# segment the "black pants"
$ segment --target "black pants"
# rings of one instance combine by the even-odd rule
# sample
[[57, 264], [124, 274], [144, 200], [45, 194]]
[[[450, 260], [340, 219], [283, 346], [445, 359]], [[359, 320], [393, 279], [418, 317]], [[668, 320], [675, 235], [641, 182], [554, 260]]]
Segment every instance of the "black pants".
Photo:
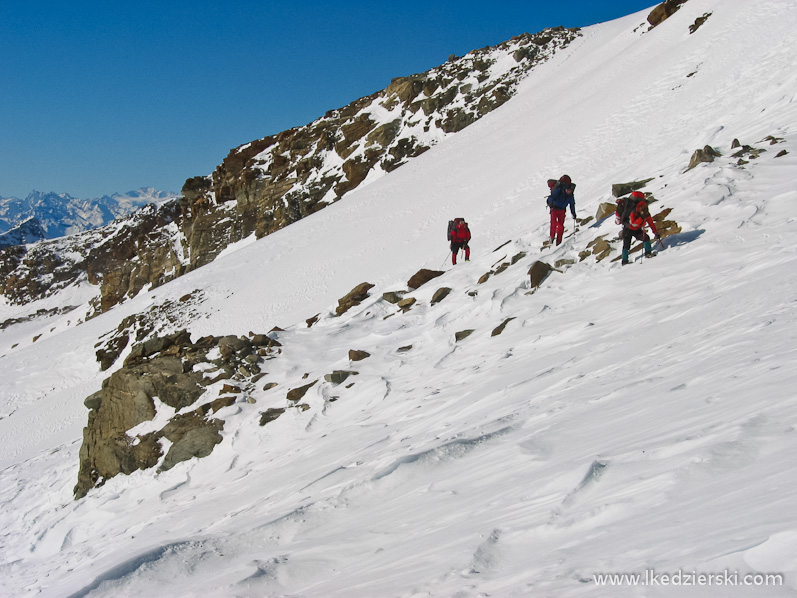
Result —
[[638, 229], [634, 230], [626, 227], [623, 230], [623, 249], [626, 253], [629, 251], [633, 238], [635, 238], [646, 243], [646, 250], [648, 250], [650, 239], [643, 229]]
[[465, 249], [465, 257], [466, 261], [469, 260], [470, 251], [467, 241], [461, 242], [452, 241], [450, 246], [452, 254], [452, 263], [456, 265], [456, 258], [458, 253], [460, 249]]

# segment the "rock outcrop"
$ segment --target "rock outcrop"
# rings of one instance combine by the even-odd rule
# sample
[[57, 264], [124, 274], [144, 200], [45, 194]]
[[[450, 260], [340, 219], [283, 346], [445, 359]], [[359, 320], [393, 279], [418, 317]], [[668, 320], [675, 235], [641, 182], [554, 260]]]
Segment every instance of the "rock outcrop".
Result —
[[656, 6], [648, 15], [647, 20], [651, 27], [655, 27], [674, 14], [687, 0], [666, 0], [666, 1]]
[[[188, 332], [180, 331], [169, 335], [155, 337], [133, 346], [122, 367], [104, 381], [101, 390], [86, 399], [85, 404], [90, 410], [80, 452], [80, 468], [74, 492], [76, 498], [82, 498], [94, 487], [121, 473], [126, 474], [156, 466], [162, 471], [190, 458], [207, 456], [222, 439], [223, 420], [210, 415], [240, 400], [244, 400], [243, 388], [256, 382], [261, 376], [259, 364], [271, 349], [271, 339], [266, 335], [255, 335], [252, 339], [234, 336], [204, 337], [192, 343]], [[174, 416], [161, 425], [146, 424], [153, 421], [160, 409], [174, 409]], [[226, 380], [219, 390], [219, 396], [209, 396], [208, 387]], [[162, 439], [168, 440], [168, 450], [164, 453]]]
[[370, 283], [365, 282], [358, 285], [346, 295], [339, 299], [337, 308], [336, 309], [336, 315], [340, 316], [341, 315], [353, 307], [359, 304], [369, 296], [369, 290], [375, 286]]
[[701, 163], [708, 163], [713, 162], [716, 157], [720, 157], [722, 155], [707, 144], [704, 148], [696, 150], [693, 154], [686, 170], [691, 170]]
[[408, 287], [413, 290], [419, 288], [431, 280], [445, 273], [442, 271], [425, 269], [425, 268], [415, 273], [407, 282]]

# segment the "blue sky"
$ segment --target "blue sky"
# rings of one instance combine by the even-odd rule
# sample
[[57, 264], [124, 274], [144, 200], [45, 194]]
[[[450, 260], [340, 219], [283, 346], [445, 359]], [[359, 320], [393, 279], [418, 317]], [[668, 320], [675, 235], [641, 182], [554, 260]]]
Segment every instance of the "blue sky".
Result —
[[4, 0], [0, 7], [0, 197], [25, 197], [31, 190], [50, 191], [86, 198], [149, 186], [178, 193], [187, 177], [210, 174], [234, 146], [311, 121], [329, 110], [386, 87], [392, 78], [422, 72], [442, 63], [452, 54], [462, 55], [473, 49], [496, 44], [524, 32], [533, 33], [552, 26], [580, 27], [617, 18], [656, 5], [655, 0], [466, 1], [386, 2], [343, 0], [337, 2], [163, 1], [97, 1], [49, 2]]

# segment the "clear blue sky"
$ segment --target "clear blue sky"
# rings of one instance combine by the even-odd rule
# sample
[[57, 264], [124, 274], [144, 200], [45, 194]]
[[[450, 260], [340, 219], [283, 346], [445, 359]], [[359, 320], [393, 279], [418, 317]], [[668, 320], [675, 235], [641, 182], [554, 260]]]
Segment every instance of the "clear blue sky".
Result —
[[290, 2], [219, 0], [133, 0], [73, 1], [1, 0], [0, 15], [0, 197], [25, 197], [31, 190], [64, 192], [83, 199], [150, 186], [178, 193], [187, 177], [210, 174], [234, 146], [314, 120], [325, 112], [388, 86], [391, 78], [421, 72], [445, 62], [449, 55], [496, 44], [524, 32], [533, 33], [552, 26], [580, 27], [617, 18], [656, 5], [656, 0], [469, 1], [465, 0], [383, 2], [351, 0]]

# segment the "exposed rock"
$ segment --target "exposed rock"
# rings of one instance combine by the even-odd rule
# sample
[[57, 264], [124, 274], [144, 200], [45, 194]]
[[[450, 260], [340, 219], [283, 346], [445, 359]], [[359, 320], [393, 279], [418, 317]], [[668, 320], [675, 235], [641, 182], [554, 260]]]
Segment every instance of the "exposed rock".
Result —
[[440, 287], [434, 294], [431, 300], [432, 305], [438, 303], [447, 297], [450, 293], [452, 289], [448, 287]]
[[710, 146], [706, 145], [704, 148], [696, 150], [691, 157], [687, 172], [701, 163], [708, 163], [713, 162], [715, 157], [721, 156], [722, 155]]
[[382, 299], [392, 304], [397, 304], [402, 298], [403, 292], [386, 292], [382, 294]]
[[640, 189], [644, 187], [649, 181], [655, 180], [652, 178], [625, 183], [612, 184], [612, 195], [616, 198], [618, 198]]
[[411, 345], [408, 345], [400, 347], [397, 350], [397, 352], [401, 352], [401, 353], [410, 351], [411, 350], [413, 346]]
[[205, 420], [200, 411], [195, 411], [187, 414], [175, 416], [163, 429], [163, 436], [172, 442], [171, 446], [158, 470], [163, 471], [169, 470], [176, 464], [194, 457], [201, 458], [210, 454], [215, 446], [223, 440], [219, 432], [223, 429], [224, 423], [219, 419]]
[[312, 317], [307, 319], [306, 322], [308, 328], [312, 327], [315, 323], [317, 323], [319, 319], [321, 314], [319, 313]]
[[[206, 412], [215, 413], [224, 408], [233, 405], [237, 400], [235, 396], [231, 396], [227, 397], [220, 397], [212, 401], [207, 405], [202, 407], [203, 411]], [[251, 397], [247, 399], [247, 402], [250, 402]]]
[[617, 204], [609, 202], [605, 202], [600, 204], [595, 217], [598, 221], [602, 220], [614, 214], [617, 208]]
[[[152, 337], [166, 325], [171, 327], [189, 323], [193, 317], [195, 307], [204, 300], [201, 292], [197, 290], [185, 296], [178, 302], [167, 300], [162, 303], [153, 305], [147, 310], [137, 314], [133, 314], [122, 320], [116, 330], [104, 336], [98, 346], [96, 357], [99, 362], [102, 371], [109, 369], [116, 361], [126, 347], [132, 343], [140, 343]], [[137, 347], [128, 359], [136, 360], [141, 357], [140, 352], [144, 351], [151, 355], [151, 348]], [[173, 336], [167, 341], [154, 341], [156, 342], [180, 345], [186, 338], [184, 334], [183, 340], [175, 341]]]
[[413, 297], [409, 297], [401, 300], [398, 304], [398, 307], [402, 309], [405, 313], [407, 311], [416, 303], [417, 299]]
[[261, 417], [259, 423], [260, 426], [263, 426], [270, 422], [275, 420], [287, 410], [284, 408], [270, 408], [261, 413]]
[[703, 17], [698, 17], [695, 21], [689, 28], [690, 35], [691, 34], [695, 33], [707, 20], [713, 13], [704, 13]]
[[344, 382], [349, 376], [358, 374], [358, 372], [340, 370], [336, 370], [331, 374], [327, 374], [323, 377], [326, 381], [332, 384], [338, 385]]
[[611, 244], [606, 240], [604, 234], [591, 241], [587, 246], [587, 250], [580, 253], [579, 257], [582, 261], [591, 255], [595, 256], [598, 262], [608, 257], [612, 250]]
[[493, 272], [491, 271], [484, 274], [478, 279], [477, 284], [482, 284], [484, 283], [492, 276]]
[[[256, 369], [251, 341], [244, 337], [204, 337], [193, 343], [185, 330], [149, 339], [135, 345], [121, 368], [104, 380], [100, 391], [89, 396], [83, 403], [90, 409], [80, 452], [80, 470], [74, 492], [77, 499], [83, 497], [91, 488], [120, 473], [129, 474], [137, 470], [153, 467], [163, 458], [160, 469], [165, 470], [184, 460], [208, 455], [220, 441], [224, 422], [207, 416], [235, 403], [242, 390], [241, 384], [224, 384], [222, 393], [234, 395], [219, 397], [189, 412], [183, 410], [197, 404], [209, 385], [223, 379], [235, 377], [245, 383], [252, 384], [248, 376], [241, 376], [245, 363], [252, 370]], [[130, 435], [130, 430], [142, 423], [153, 420], [160, 402], [180, 412], [159, 429], [143, 435]], [[172, 443], [164, 458], [159, 441], [163, 437]], [[208, 365], [218, 368], [216, 377], [206, 377]], [[223, 356], [211, 362], [208, 354], [216, 351]]]
[[317, 380], [309, 384], [293, 389], [288, 392], [286, 397], [290, 402], [296, 402], [303, 398], [310, 388], [314, 386], [317, 382]]
[[365, 351], [355, 350], [349, 350], [348, 356], [350, 361], [360, 361], [365, 359], [371, 356], [371, 354]]
[[98, 391], [98, 392], [91, 395], [84, 400], [84, 405], [89, 409], [98, 410], [102, 402], [102, 391]]
[[662, 239], [681, 232], [681, 227], [676, 222], [667, 219], [672, 210], [670, 207], [653, 216], [653, 219], [660, 236]]
[[554, 262], [554, 268], [557, 269], [563, 268], [571, 265], [575, 263], [575, 260], [568, 258], [560, 258]]
[[504, 330], [506, 326], [511, 320], [515, 319], [514, 317], [510, 317], [506, 319], [498, 326], [492, 331], [491, 336], [496, 336], [501, 334]]
[[648, 15], [647, 19], [651, 27], [655, 27], [674, 14], [687, 0], [666, 0], [666, 1], [655, 7]]
[[760, 157], [761, 153], [766, 152], [766, 149], [753, 147], [745, 144], [736, 152], [731, 157], [740, 158], [745, 157], [749, 159], [756, 159]]
[[532, 288], [538, 288], [548, 275], [552, 269], [550, 265], [541, 261], [535, 261], [530, 268], [528, 272]]
[[431, 280], [444, 274], [444, 271], [438, 271], [425, 269], [421, 269], [408, 280], [407, 284], [410, 289], [417, 289]]
[[455, 338], [456, 342], [463, 340], [472, 334], [475, 331], [472, 329], [466, 329], [468, 330], [463, 330], [455, 333]]
[[375, 286], [374, 285], [366, 282], [358, 285], [338, 301], [338, 306], [336, 309], [336, 313], [339, 317], [341, 315], [353, 307], [360, 304], [362, 301], [368, 297], [368, 291]]

